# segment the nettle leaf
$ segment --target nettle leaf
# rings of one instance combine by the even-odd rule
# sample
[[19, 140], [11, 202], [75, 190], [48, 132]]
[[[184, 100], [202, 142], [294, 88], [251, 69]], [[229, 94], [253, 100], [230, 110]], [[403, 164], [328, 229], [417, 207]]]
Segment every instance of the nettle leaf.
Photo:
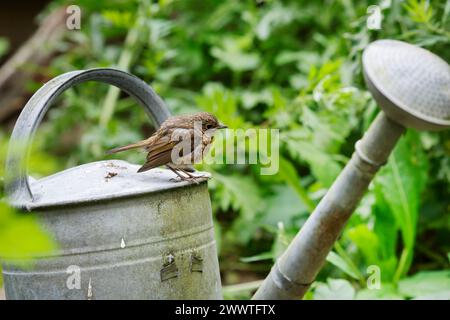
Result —
[[295, 150], [297, 157], [299, 157], [308, 163], [314, 176], [320, 181], [323, 186], [328, 187], [332, 184], [341, 171], [342, 165], [331, 155], [322, 150], [314, 144], [312, 143], [301, 141], [288, 141], [288, 145], [290, 150]]
[[262, 212], [265, 207], [265, 202], [261, 195], [258, 186], [252, 178], [248, 176], [232, 175], [227, 176], [214, 172], [212, 177], [216, 180], [215, 199], [219, 204], [221, 210], [226, 211], [230, 209], [241, 212], [239, 216], [234, 222], [233, 229], [239, 236], [238, 241], [245, 243], [249, 241], [258, 227], [256, 222], [258, 213]]
[[198, 106], [202, 109], [216, 115], [218, 119], [224, 123], [230, 128], [239, 129], [250, 127], [249, 123], [246, 123], [242, 116], [237, 113], [238, 109], [237, 105], [238, 101], [236, 96], [233, 91], [229, 90], [219, 83], [214, 83], [210, 82], [205, 85], [202, 90], [202, 94], [197, 96], [195, 100]]
[[319, 300], [350, 300], [354, 299], [355, 295], [355, 290], [349, 281], [342, 279], [336, 279], [328, 278], [326, 283], [322, 283], [320, 282], [316, 283], [316, 288], [314, 292], [314, 299]]
[[240, 45], [239, 39], [225, 38], [223, 42], [221, 47], [213, 47], [210, 52], [212, 56], [219, 60], [229, 68], [234, 71], [239, 72], [251, 70], [257, 68], [260, 63], [260, 55], [254, 52], [247, 52], [241, 48], [241, 43]]
[[425, 298], [434, 296], [448, 296], [450, 291], [450, 270], [445, 270], [441, 271], [432, 271], [420, 272], [413, 276], [402, 280], [398, 283], [399, 292], [404, 295], [410, 298]]

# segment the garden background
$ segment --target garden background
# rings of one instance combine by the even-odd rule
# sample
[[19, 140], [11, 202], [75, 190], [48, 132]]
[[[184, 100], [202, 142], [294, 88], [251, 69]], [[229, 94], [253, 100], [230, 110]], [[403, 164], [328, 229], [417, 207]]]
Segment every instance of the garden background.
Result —
[[[81, 7], [81, 29], [68, 31], [50, 46], [43, 42], [40, 51], [51, 50], [51, 59], [35, 64], [32, 59], [22, 67], [30, 76], [22, 84], [26, 100], [46, 81], [64, 72], [97, 67], [114, 67], [131, 72], [149, 83], [165, 101], [174, 115], [202, 110], [211, 112], [231, 128], [276, 128], [280, 130], [280, 167], [277, 175], [261, 176], [258, 165], [199, 165], [198, 169], [211, 172], [213, 177], [209, 182], [225, 298], [248, 298], [269, 271], [271, 266], [303, 224], [350, 157], [354, 144], [362, 135], [379, 110], [365, 87], [361, 72], [361, 52], [371, 41], [384, 38], [398, 39], [422, 46], [450, 61], [450, 1], [397, 0], [387, 1], [287, 1], [215, 0], [188, 1], [85, 0], [81, 1], [51, 1], [36, 18], [37, 24], [60, 7], [75, 4]], [[311, 299], [450, 298], [450, 131], [432, 133], [408, 130], [353, 215], [306, 298]], [[50, 111], [35, 140], [30, 166], [34, 177], [44, 176], [75, 165], [108, 158], [105, 150], [148, 137], [155, 129], [132, 99], [105, 85], [86, 83], [69, 90]], [[17, 212], [0, 202], [0, 256], [28, 255], [57, 246], [39, 227], [34, 216]], [[0, 143], [0, 176], [4, 175], [4, 163], [8, 139], [18, 111], [1, 120]], [[367, 29], [368, 9], [369, 5], [379, 5], [383, 17], [380, 30]], [[379, 267], [382, 284], [380, 290], [368, 290], [367, 283], [374, 271], [373, 266]], [[113, 156], [135, 163], [144, 163], [145, 153], [131, 152]], [[10, 39], [0, 37], [0, 60], [10, 54]]]

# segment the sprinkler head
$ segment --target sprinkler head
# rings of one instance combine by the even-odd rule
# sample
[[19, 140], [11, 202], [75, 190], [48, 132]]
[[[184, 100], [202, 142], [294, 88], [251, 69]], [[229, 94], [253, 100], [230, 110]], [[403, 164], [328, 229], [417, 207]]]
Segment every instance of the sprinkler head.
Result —
[[372, 43], [365, 49], [362, 59], [364, 75], [368, 89], [389, 118], [405, 127], [421, 130], [442, 130], [450, 127], [450, 67], [448, 63], [436, 55], [422, 48], [404, 42], [393, 40], [379, 40]]

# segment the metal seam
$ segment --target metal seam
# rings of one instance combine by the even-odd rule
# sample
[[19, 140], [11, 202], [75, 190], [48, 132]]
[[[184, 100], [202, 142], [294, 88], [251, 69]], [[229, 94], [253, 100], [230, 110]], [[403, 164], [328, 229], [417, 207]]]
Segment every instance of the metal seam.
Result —
[[362, 161], [372, 166], [377, 169], [381, 167], [386, 164], [386, 162], [380, 163], [378, 163], [369, 158], [362, 150], [361, 145], [361, 140], [358, 140], [355, 144], [355, 151]]
[[272, 279], [278, 288], [282, 289], [287, 291], [292, 289], [293, 288], [295, 292], [299, 291], [303, 291], [304, 287], [308, 287], [313, 283], [299, 283], [291, 279], [280, 270], [278, 260], [277, 260], [274, 265], [272, 270], [274, 271], [270, 273], [272, 275]]
[[[159, 260], [162, 258], [159, 256], [154, 256], [156, 257], [143, 258], [130, 261], [129, 260], [122, 262], [117, 263], [113, 263], [107, 264], [109, 263], [98, 264], [94, 266], [88, 267], [81, 267], [81, 271], [91, 271], [101, 269], [108, 266], [122, 267], [123, 266], [134, 265], [138, 263], [145, 263]], [[60, 274], [65, 274], [67, 273], [66, 269], [59, 269], [48, 271], [42, 272], [38, 271], [34, 271], [30, 273], [29, 271], [16, 271], [18, 270], [11, 271], [3, 269], [3, 274], [7, 275], [30, 276], [37, 275]], [[209, 242], [198, 247], [181, 249], [173, 253], [178, 255], [179, 253], [183, 254], [190, 251], [195, 250], [201, 250], [209, 247], [215, 245], [216, 241], [213, 240]]]

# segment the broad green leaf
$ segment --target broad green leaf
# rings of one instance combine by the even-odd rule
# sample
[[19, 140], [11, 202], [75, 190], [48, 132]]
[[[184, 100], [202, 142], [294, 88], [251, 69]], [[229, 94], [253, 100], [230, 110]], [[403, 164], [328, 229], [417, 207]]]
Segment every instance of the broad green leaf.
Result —
[[386, 283], [382, 283], [380, 289], [368, 289], [366, 288], [358, 291], [356, 295], [355, 299], [360, 300], [403, 300], [404, 298], [403, 296], [399, 294], [393, 285]]
[[55, 249], [56, 245], [50, 236], [43, 231], [38, 222], [35, 215], [30, 213], [21, 213], [11, 208], [5, 202], [0, 202], [0, 258], [11, 263], [25, 266], [32, 263], [32, 258], [37, 255], [41, 255], [49, 252]]
[[443, 290], [445, 291], [441, 291], [434, 293], [423, 295], [418, 296], [413, 299], [416, 300], [450, 300], [450, 290]]
[[366, 224], [361, 224], [346, 231], [348, 237], [349, 237], [362, 253], [368, 265], [377, 264], [379, 261], [377, 254], [379, 251], [379, 241], [377, 235], [373, 231], [368, 228]]
[[406, 274], [411, 263], [416, 234], [416, 229], [421, 196], [426, 184], [428, 164], [417, 133], [409, 130], [406, 135], [401, 138], [394, 151], [391, 155], [386, 166], [379, 173], [375, 181], [377, 191], [381, 194], [395, 220], [397, 225], [401, 232], [403, 242], [405, 246], [403, 261], [399, 266], [397, 277]]
[[[300, 177], [297, 173], [295, 168], [293, 164], [286, 159], [280, 155], [279, 164], [279, 175], [292, 189], [296, 193], [302, 204], [301, 205], [302, 208], [297, 208], [302, 210], [306, 210], [311, 213], [315, 207], [314, 202], [310, 199], [308, 194], [304, 187], [302, 186]], [[292, 208], [292, 204], [288, 204], [291, 206]]]
[[305, 206], [293, 188], [285, 185], [275, 186], [273, 190], [274, 194], [266, 199], [267, 207], [264, 211], [264, 214], [260, 223], [268, 224], [275, 227], [279, 222], [283, 222], [286, 226], [292, 224], [293, 220], [297, 217], [307, 214], [309, 211]]
[[442, 271], [423, 271], [418, 273], [413, 276], [404, 279], [400, 281], [398, 285], [400, 293], [410, 298], [420, 297], [424, 297], [424, 296], [444, 293], [450, 291], [450, 270], [444, 270]]
[[336, 279], [328, 278], [326, 283], [316, 283], [316, 288], [314, 292], [314, 300], [350, 300], [354, 299], [355, 295], [355, 290], [351, 284], [346, 280], [340, 279]]

